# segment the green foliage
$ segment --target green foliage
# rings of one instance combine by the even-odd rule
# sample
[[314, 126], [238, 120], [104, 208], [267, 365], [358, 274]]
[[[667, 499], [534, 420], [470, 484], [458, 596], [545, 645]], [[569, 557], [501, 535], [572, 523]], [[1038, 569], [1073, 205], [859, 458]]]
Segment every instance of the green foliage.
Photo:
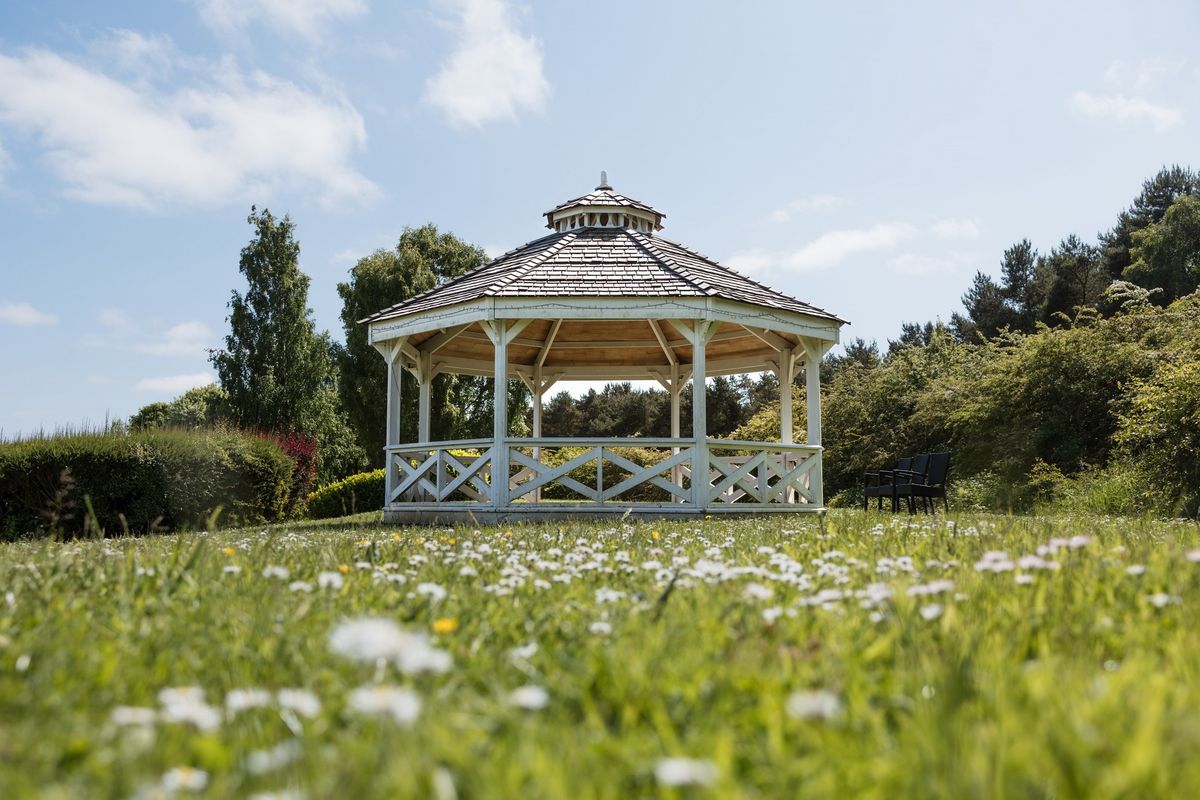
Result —
[[[897, 457], [946, 448], [952, 451], [951, 503], [957, 481], [974, 481], [961, 499], [969, 507], [999, 510], [1023, 510], [1046, 505], [1079, 512], [1092, 502], [1094, 511], [1175, 513], [1180, 508], [1196, 514], [1188, 487], [1197, 485], [1195, 453], [1200, 451], [1200, 437], [1190, 435], [1192, 366], [1200, 361], [1200, 295], [1190, 295], [1163, 309], [1148, 304], [1149, 291], [1124, 283], [1109, 295], [1116, 316], [1081, 315], [1076, 324], [1052, 328], [1042, 325], [1032, 334], [1007, 333], [984, 343], [965, 344], [935, 332], [927, 343], [898, 347], [875, 366], [852, 362], [841, 365], [824, 388], [825, 481], [828, 495], [842, 494], [838, 502], [850, 505], [858, 495], [863, 471], [894, 463]], [[1158, 489], [1171, 487], [1170, 498]]]
[[356, 444], [338, 402], [337, 378], [328, 334], [318, 334], [307, 301], [310, 278], [298, 269], [299, 245], [294, 238], [294, 223], [286, 215], [281, 221], [265, 209], [260, 212], [253, 208], [247, 221], [255, 228], [255, 236], [242, 251], [239, 269], [248, 284], [244, 294], [234, 291], [229, 304], [230, 333], [225, 337], [225, 348], [211, 353], [233, 422], [241, 428], [276, 433], [297, 433], [314, 438], [318, 445], [318, 482], [327, 482], [353, 472], [365, 463], [366, 455]]
[[[428, 224], [418, 228], [405, 228], [394, 250], [381, 249], [359, 260], [350, 271], [350, 279], [336, 286], [343, 303], [341, 314], [346, 344], [338, 348], [341, 400], [357, 438], [373, 465], [382, 465], [385, 430], [386, 364], [367, 340], [367, 326], [358, 323], [361, 319], [442, 284], [486, 262], [484, 250], [464, 242], [451, 233], [440, 233], [435, 225]], [[492, 399], [489, 380], [465, 376], [439, 375], [433, 381], [431, 430], [434, 440], [490, 435]], [[402, 406], [402, 440], [416, 441], [417, 403], [409, 402]], [[406, 398], [416, 398], [418, 389], [414, 377], [406, 372], [402, 375], [402, 392]]]
[[1200, 359], [1200, 347], [1187, 354], [1186, 360], [1164, 362], [1149, 378], [1135, 384], [1127, 412], [1122, 415], [1117, 440], [1130, 459], [1134, 459], [1148, 479], [1146, 486], [1163, 492], [1175, 508], [1187, 515], [1200, 514]]
[[202, 526], [220, 508], [222, 521], [237, 523], [275, 522], [288, 516], [294, 464], [279, 444], [260, 437], [224, 430], [196, 431], [161, 430], [120, 434], [84, 434], [0, 444], [0, 533], [7, 537], [56, 533], [75, 535], [87, 532], [113, 535]]
[[1164, 305], [1175, 299], [1194, 292], [1200, 284], [1200, 196], [1184, 195], [1171, 205], [1161, 220], [1133, 233], [1131, 255], [1133, 263], [1123, 271], [1123, 278], [1143, 286], [1161, 288], [1154, 301]]
[[162, 428], [176, 428], [188, 430], [213, 427], [229, 420], [228, 396], [218, 383], [194, 388], [168, 403], [158, 402], [145, 406], [130, 418], [129, 427], [135, 430]]
[[[765, 405], [747, 421], [730, 432], [726, 438], [745, 441], [777, 442], [781, 440], [781, 424], [780, 401], [774, 400]], [[807, 433], [806, 392], [803, 387], [794, 384], [791, 388], [792, 398], [792, 441], [796, 443], [805, 443]]]
[[1200, 194], [1200, 177], [1190, 169], [1175, 165], [1170, 167], [1164, 167], [1153, 177], [1145, 181], [1140, 192], [1128, 210], [1121, 212], [1113, 229], [1100, 237], [1103, 265], [1112, 279], [1120, 278], [1135, 259], [1131, 251], [1134, 246], [1134, 234], [1163, 219], [1168, 209], [1182, 196]]
[[384, 505], [385, 481], [385, 469], [356, 474], [322, 487], [309, 496], [305, 508], [308, 519], [325, 519], [350, 515], [366, 511], [375, 511]]

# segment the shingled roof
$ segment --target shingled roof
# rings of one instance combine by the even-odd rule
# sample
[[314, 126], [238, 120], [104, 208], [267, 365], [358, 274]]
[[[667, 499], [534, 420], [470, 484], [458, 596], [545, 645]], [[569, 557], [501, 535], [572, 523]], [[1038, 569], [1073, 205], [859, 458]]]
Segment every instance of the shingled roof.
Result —
[[[589, 225], [554, 233], [530, 242], [455, 279], [363, 319], [363, 323], [393, 319], [490, 297], [714, 297], [844, 322], [834, 315], [763, 285], [684, 246], [657, 235], [618, 224], [615, 219], [606, 224]], [[604, 179], [596, 191], [555, 207], [547, 216], [580, 206], [597, 205], [624, 206], [661, 217], [652, 207], [613, 192]]]

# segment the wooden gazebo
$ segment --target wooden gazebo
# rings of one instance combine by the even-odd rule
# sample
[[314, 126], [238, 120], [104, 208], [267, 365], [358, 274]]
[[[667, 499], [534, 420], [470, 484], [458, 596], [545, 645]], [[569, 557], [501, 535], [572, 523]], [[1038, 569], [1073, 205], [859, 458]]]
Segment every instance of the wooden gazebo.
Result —
[[[664, 215], [645, 204], [616, 193], [603, 177], [596, 190], [545, 212], [550, 233], [456, 279], [367, 318], [370, 340], [388, 364], [385, 518], [390, 522], [525, 519], [604, 513], [662, 516], [819, 510], [823, 508], [819, 360], [838, 339], [842, 319], [773, 290], [658, 235]], [[589, 439], [541, 437], [542, 395], [559, 380], [657, 380], [671, 396], [670, 438]], [[757, 442], [711, 439], [706, 436], [705, 377], [772, 370], [780, 377], [781, 442]], [[485, 440], [430, 441], [430, 383], [439, 372], [496, 377], [493, 437]], [[507, 380], [523, 380], [533, 395], [532, 437], [509, 436]], [[418, 442], [400, 442], [401, 370], [410, 370], [420, 386]], [[806, 371], [807, 441], [793, 443], [791, 384], [800, 364]], [[692, 421], [687, 437], [681, 433], [680, 392], [689, 380], [693, 384]]]

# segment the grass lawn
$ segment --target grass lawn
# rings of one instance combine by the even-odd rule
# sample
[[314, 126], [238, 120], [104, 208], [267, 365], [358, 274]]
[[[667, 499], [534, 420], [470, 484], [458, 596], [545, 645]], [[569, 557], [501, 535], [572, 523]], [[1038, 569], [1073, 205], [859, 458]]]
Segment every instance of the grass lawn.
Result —
[[168, 793], [280, 797], [944, 797], [1200, 797], [1200, 535], [1195, 524], [1059, 518], [953, 517], [934, 521], [840, 511], [819, 522], [809, 517], [650, 523], [609, 522], [459, 530], [384, 527], [373, 514], [342, 522], [126, 540], [0, 545], [0, 797], [133, 797]]

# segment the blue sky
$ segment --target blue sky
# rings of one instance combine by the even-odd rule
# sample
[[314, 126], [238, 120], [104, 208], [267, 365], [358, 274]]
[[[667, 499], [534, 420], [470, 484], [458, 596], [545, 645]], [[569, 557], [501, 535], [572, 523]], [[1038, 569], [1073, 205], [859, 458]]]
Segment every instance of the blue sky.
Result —
[[1200, 120], [1200, 7], [1188, 2], [860, 3], [694, 2], [517, 3], [500, 0], [201, 0], [149, 3], [41, 1], [0, 7], [0, 428], [5, 435], [123, 415], [211, 378], [204, 350], [220, 343], [251, 204], [294, 216], [318, 324], [340, 337], [336, 284], [359, 255], [393, 245], [403, 227], [431, 221], [495, 252], [542, 235], [542, 211], [592, 188], [604, 168], [616, 188], [667, 213], [665, 235], [852, 321], [842, 336], [884, 340], [904, 321], [949, 317], [976, 268], [994, 273], [1004, 246], [1027, 236], [1044, 252], [1070, 232], [1093, 240], [1162, 163], [1200, 164], [1193, 154]]

